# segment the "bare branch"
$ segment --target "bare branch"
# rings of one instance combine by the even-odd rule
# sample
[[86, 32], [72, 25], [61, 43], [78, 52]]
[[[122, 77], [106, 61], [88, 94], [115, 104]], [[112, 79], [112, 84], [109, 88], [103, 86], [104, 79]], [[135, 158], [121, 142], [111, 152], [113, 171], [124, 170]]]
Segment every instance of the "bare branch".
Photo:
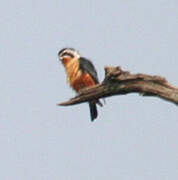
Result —
[[165, 78], [158, 76], [154, 76], [143, 74], [131, 74], [131, 73], [127, 71], [123, 71], [120, 67], [106, 67], [105, 70], [105, 77], [104, 81], [100, 84], [92, 87], [91, 88], [83, 89], [79, 94], [79, 95], [69, 100], [69, 101], [58, 104], [59, 105], [64, 106], [77, 104], [89, 101], [95, 99], [97, 99], [111, 96], [116, 95], [124, 95], [130, 93], [138, 93], [144, 96], [155, 96], [171, 102], [177, 105], [178, 105], [178, 88], [168, 83], [168, 82]]

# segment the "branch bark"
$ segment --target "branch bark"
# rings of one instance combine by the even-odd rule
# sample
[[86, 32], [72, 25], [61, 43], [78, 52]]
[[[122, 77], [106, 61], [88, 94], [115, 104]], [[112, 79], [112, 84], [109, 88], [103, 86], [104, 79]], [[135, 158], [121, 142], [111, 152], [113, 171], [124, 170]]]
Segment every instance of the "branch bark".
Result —
[[92, 100], [111, 96], [116, 95], [124, 95], [130, 93], [138, 93], [144, 96], [155, 96], [171, 102], [177, 105], [178, 105], [178, 88], [168, 83], [168, 82], [165, 78], [158, 76], [154, 76], [143, 74], [131, 74], [131, 73], [127, 71], [123, 71], [120, 67], [106, 67], [105, 70], [105, 78], [102, 83], [97, 85], [90, 88], [83, 89], [77, 96], [69, 100], [69, 101], [58, 104], [58, 105], [63, 106], [72, 105], [86, 102]]

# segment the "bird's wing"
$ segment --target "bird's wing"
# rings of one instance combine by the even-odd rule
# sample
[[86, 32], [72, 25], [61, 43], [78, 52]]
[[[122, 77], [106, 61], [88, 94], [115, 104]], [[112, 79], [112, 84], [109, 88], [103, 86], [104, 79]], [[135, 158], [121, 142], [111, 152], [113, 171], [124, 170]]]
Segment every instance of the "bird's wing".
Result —
[[96, 70], [94, 66], [91, 61], [83, 57], [80, 57], [79, 62], [80, 60], [80, 69], [84, 72], [89, 73], [95, 81], [96, 83], [100, 83], [99, 82]]

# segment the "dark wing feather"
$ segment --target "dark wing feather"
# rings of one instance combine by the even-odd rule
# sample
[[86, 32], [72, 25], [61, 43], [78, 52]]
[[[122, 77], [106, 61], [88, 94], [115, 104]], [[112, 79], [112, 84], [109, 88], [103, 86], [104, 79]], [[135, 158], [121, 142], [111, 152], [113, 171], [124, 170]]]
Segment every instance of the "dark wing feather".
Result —
[[94, 66], [91, 61], [90, 61], [87, 59], [83, 57], [80, 57], [79, 62], [80, 60], [80, 69], [84, 72], [88, 73], [92, 76], [96, 83], [100, 83], [99, 82], [96, 70]]

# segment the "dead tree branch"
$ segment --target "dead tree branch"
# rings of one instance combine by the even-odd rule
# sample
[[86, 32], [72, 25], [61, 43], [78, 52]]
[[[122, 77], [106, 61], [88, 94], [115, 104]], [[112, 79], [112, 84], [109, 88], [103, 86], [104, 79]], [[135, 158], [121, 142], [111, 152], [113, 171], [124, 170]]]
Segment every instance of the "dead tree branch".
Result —
[[63, 106], [72, 105], [81, 103], [96, 99], [107, 97], [115, 95], [124, 95], [130, 93], [138, 93], [144, 96], [155, 96], [171, 102], [177, 105], [178, 105], [178, 88], [168, 83], [168, 82], [165, 78], [158, 76], [154, 76], [143, 74], [131, 74], [131, 73], [127, 71], [123, 71], [120, 67], [106, 67], [105, 70], [105, 77], [104, 81], [100, 84], [90, 88], [84, 89], [75, 97], [66, 102], [64, 102], [57, 105]]

